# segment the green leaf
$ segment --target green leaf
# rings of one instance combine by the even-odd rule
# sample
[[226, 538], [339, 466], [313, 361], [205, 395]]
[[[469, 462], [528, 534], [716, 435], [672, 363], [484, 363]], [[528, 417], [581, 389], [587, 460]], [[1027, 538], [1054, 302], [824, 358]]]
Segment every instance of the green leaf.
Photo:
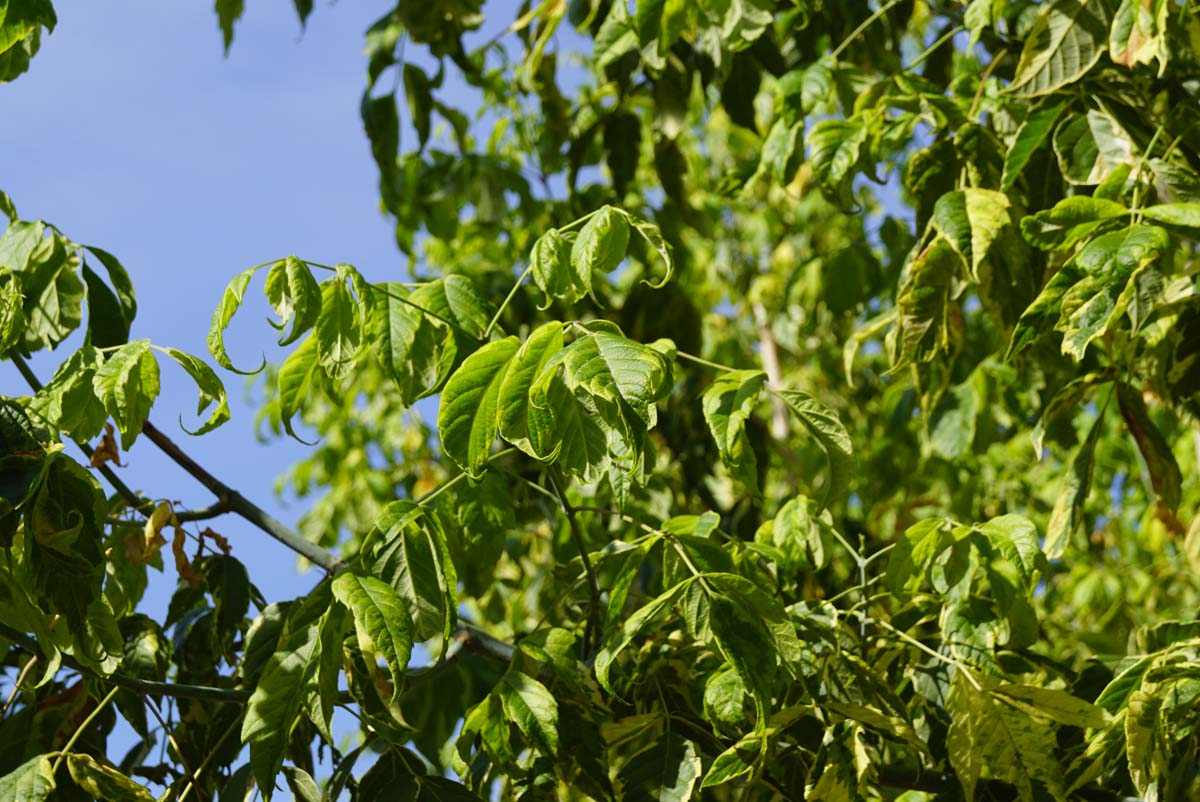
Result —
[[[24, 259], [8, 260], [8, 268], [21, 271], [21, 280], [24, 297], [23, 313], [25, 318], [24, 345], [29, 352], [41, 348], [54, 348], [81, 324], [85, 285], [78, 275], [79, 259], [76, 254], [78, 246], [58, 234], [42, 237], [43, 225], [40, 223], [28, 226], [28, 238], [17, 237], [21, 242], [15, 243], [18, 248], [29, 247]], [[8, 239], [10, 233], [24, 227], [19, 222], [10, 225], [4, 239]], [[0, 265], [7, 261], [0, 255]]]
[[244, 11], [244, 0], [216, 0], [216, 10], [220, 29], [222, 33], [224, 50], [227, 56], [233, 39], [235, 23], [240, 19]]
[[469, 278], [456, 273], [423, 285], [412, 292], [409, 299], [420, 308], [427, 310], [438, 316], [436, 319], [448, 324], [474, 340], [480, 340], [490, 321], [490, 315], [486, 301]]
[[407, 61], [403, 66], [402, 74], [406, 97], [411, 115], [411, 122], [418, 135], [419, 148], [423, 149], [428, 141], [431, 129], [431, 114], [433, 102], [431, 81], [425, 72], [418, 66]]
[[790, 182], [803, 157], [803, 122], [789, 124], [785, 119], [781, 118], [775, 121], [764, 139], [760, 160], [760, 171], [766, 174], [776, 183], [786, 186]]
[[721, 593], [713, 593], [708, 596], [709, 607], [708, 620], [714, 638], [721, 653], [742, 679], [754, 699], [757, 712], [756, 731], [762, 733], [765, 729], [773, 695], [778, 655], [767, 651], [773, 644], [758, 611], [744, 603], [743, 599], [732, 598]]
[[438, 417], [439, 436], [443, 451], [470, 476], [477, 478], [482, 475], [499, 428], [498, 414], [501, 388], [508, 367], [520, 347], [520, 341], [515, 336], [486, 344], [469, 356], [449, 379], [443, 391]]
[[785, 401], [788, 407], [815, 439], [824, 451], [829, 471], [829, 476], [824, 489], [822, 507], [826, 507], [842, 498], [849, 489], [855, 469], [855, 462], [849, 434], [836, 412], [815, 397], [799, 391], [789, 390], [779, 390], [776, 394]]
[[120, 431], [122, 448], [128, 450], [139, 434], [160, 389], [158, 364], [150, 347], [150, 340], [134, 340], [110, 355], [94, 375], [93, 386], [96, 397], [100, 400]]
[[819, 570], [826, 564], [828, 551], [835, 540], [831, 515], [828, 510], [822, 510], [817, 502], [804, 496], [799, 496], [786, 502], [771, 521], [764, 523], [756, 534], [755, 541], [777, 548], [784, 559], [784, 567], [790, 570]]
[[1091, 428], [1087, 437], [1073, 456], [1067, 476], [1048, 521], [1044, 549], [1047, 558], [1053, 560], [1062, 557], [1073, 534], [1082, 520], [1083, 509], [1091, 488], [1095, 450], [1102, 428], [1103, 414], [1101, 414]]
[[1130, 136], [1113, 117], [1103, 111], [1089, 110], [1086, 114], [1069, 117], [1055, 130], [1053, 144], [1060, 168], [1067, 180], [1074, 184], [1093, 186], [1101, 183], [1108, 175], [1121, 166], [1134, 163], [1133, 143]]
[[265, 365], [265, 359], [260, 367], [252, 371], [243, 371], [234, 367], [227, 353], [224, 340], [224, 333], [242, 303], [250, 281], [258, 267], [249, 268], [236, 276], [227, 286], [223, 293], [220, 303], [214, 313], [207, 337], [207, 343], [210, 353], [221, 367], [245, 375], [251, 375], [260, 371]]
[[11, 349], [22, 342], [25, 325], [25, 317], [23, 309], [23, 293], [18, 275], [0, 267], [0, 278], [7, 279], [0, 289], [0, 355], [4, 355]]
[[351, 294], [347, 281], [351, 276], [350, 271], [339, 265], [338, 275], [324, 284], [321, 289], [321, 305], [314, 332], [318, 361], [327, 376], [334, 381], [344, 378], [351, 370], [359, 352], [363, 339], [365, 324], [360, 303]]
[[1109, 717], [1104, 709], [1077, 697], [1066, 691], [1025, 685], [1003, 684], [993, 689], [993, 693], [1003, 696], [1009, 701], [1032, 716], [1049, 720], [1065, 725], [1083, 728], [1102, 728], [1108, 723]]
[[44, 802], [56, 788], [49, 755], [39, 755], [21, 765], [0, 779], [0, 801], [5, 802]]
[[48, 383], [33, 398], [30, 408], [43, 418], [53, 423], [60, 431], [77, 440], [90, 440], [102, 431], [107, 415], [104, 404], [97, 396], [94, 386], [95, 373], [101, 367], [101, 355], [92, 346], [84, 345], [62, 364]]
[[291, 321], [291, 330], [279, 340], [279, 346], [285, 346], [295, 341], [316, 324], [322, 308], [322, 292], [308, 266], [294, 256], [288, 256], [285, 260], [275, 263], [268, 272], [265, 285], [265, 292], [279, 319], [278, 324], [271, 324], [281, 330]]
[[558, 752], [558, 708], [554, 696], [537, 680], [517, 670], [511, 669], [503, 676], [495, 691], [499, 697], [506, 717], [518, 727], [531, 742], [551, 756]]
[[755, 732], [742, 738], [715, 758], [704, 776], [701, 787], [715, 787], [732, 781], [751, 773], [762, 754], [763, 738]]
[[1168, 18], [1173, 5], [1166, 0], [1123, 0], [1114, 17], [1109, 40], [1109, 55], [1114, 63], [1129, 67], [1141, 64], [1149, 65], [1155, 58], [1159, 60], [1158, 78], [1163, 77], [1167, 66], [1169, 51], [1167, 39], [1168, 29]]
[[534, 281], [547, 297], [546, 302], [542, 309], [548, 308], [552, 299], [558, 299], [570, 304], [574, 303], [584, 296], [589, 288], [572, 267], [571, 256], [571, 245], [557, 229], [551, 229], [536, 240], [530, 255], [530, 261]]
[[197, 385], [200, 394], [196, 415], [202, 414], [212, 403], [216, 405], [208, 420], [196, 431], [188, 434], [200, 435], [211, 431], [230, 419], [230, 415], [225, 388], [215, 373], [205, 362], [194, 356], [170, 347], [161, 349], [174, 359], [191, 377]]
[[[618, 404], [625, 403], [647, 427], [653, 427], [657, 419], [655, 403], [669, 388], [671, 373], [670, 361], [663, 351], [607, 331], [599, 331], [579, 338], [561, 352], [562, 375], [568, 387], [574, 391], [581, 391], [592, 397]], [[557, 364], [552, 360], [535, 382], [535, 392]]]
[[413, 618], [413, 637], [421, 641], [440, 635], [448, 639], [457, 619], [456, 578], [453, 564], [450, 560], [444, 532], [436, 514], [409, 501], [395, 501], [385, 508], [363, 548], [363, 565], [375, 576], [390, 584], [404, 600]]
[[294, 802], [324, 802], [321, 792], [313, 778], [303, 769], [293, 766], [285, 766], [283, 770], [286, 782], [294, 797]]
[[88, 755], [72, 753], [67, 756], [67, 764], [71, 777], [84, 792], [107, 802], [153, 802], [154, 798], [147, 789], [112, 767], [99, 763]]
[[554, 371], [553, 357], [531, 389], [527, 420], [531, 456], [546, 462], [557, 462], [569, 473], [588, 482], [599, 481], [608, 458], [608, 446], [606, 434], [599, 424], [594, 402], [587, 406], [574, 395], [563, 379]]
[[1064, 332], [1062, 352], [1080, 361], [1089, 343], [1104, 334], [1124, 309], [1118, 302], [1128, 281], [1162, 256], [1169, 246], [1169, 238], [1163, 228], [1135, 225], [1096, 238], [1083, 247], [1073, 262], [1086, 276], [1064, 294], [1059, 326]]
[[1178, 508], [1181, 498], [1182, 476], [1181, 471], [1169, 444], [1151, 419], [1142, 394], [1126, 383], [1117, 383], [1117, 398], [1123, 418], [1145, 461], [1154, 491], [1172, 513]]
[[404, 683], [406, 669], [412, 652], [412, 623], [403, 597], [390, 585], [372, 576], [363, 576], [347, 572], [338, 576], [332, 584], [333, 596], [352, 611], [359, 647], [367, 658], [368, 666], [375, 664], [373, 655], [380, 655], [387, 663], [392, 675], [393, 693], [390, 702], [394, 704], [397, 700]]
[[1052, 277], [1035, 300], [1024, 312], [1015, 327], [1005, 359], [1010, 360], [1030, 346], [1040, 337], [1051, 330], [1060, 318], [1063, 299], [1067, 292], [1084, 277], [1082, 272], [1072, 264], [1067, 264]]
[[385, 372], [395, 383], [401, 394], [402, 403], [409, 404], [437, 390], [456, 353], [453, 343], [454, 334], [447, 331], [447, 327], [405, 302], [411, 297], [409, 291], [399, 283], [385, 282], [374, 286], [378, 292], [370, 313], [371, 346]]
[[892, 373], [914, 361], [929, 362], [950, 349], [957, 335], [952, 329], [950, 306], [952, 284], [959, 274], [961, 260], [951, 244], [945, 238], [937, 237], [919, 252], [907, 267], [896, 301], [898, 315], [898, 325], [893, 336], [894, 342]]
[[531, 443], [528, 423], [530, 395], [535, 378], [539, 376], [551, 358], [563, 349], [563, 325], [555, 320], [536, 328], [518, 349], [509, 362], [501, 382], [498, 400], [498, 424], [500, 435], [506, 440], [532, 456], [538, 456]]
[[304, 404], [309, 394], [319, 379], [319, 363], [315, 335], [310, 335], [284, 362], [280, 367], [277, 376], [277, 382], [279, 398], [280, 417], [286, 432], [294, 438], [300, 440], [292, 425], [292, 419]]
[[269, 799], [275, 787], [275, 779], [281, 768], [295, 722], [306, 699], [315, 687], [322, 654], [320, 631], [322, 619], [321, 596], [311, 596], [292, 610], [278, 649], [272, 654], [250, 698], [241, 732], [241, 741], [250, 746], [250, 760], [257, 783], [265, 798]]
[[[96, 257], [106, 270], [118, 304], [120, 317], [126, 330], [125, 337], [129, 335], [127, 329], [134, 319], [137, 311], [136, 295], [132, 280], [127, 271], [118, 259], [110, 253], [94, 246], [85, 246], [87, 251]], [[93, 339], [93, 344], [99, 348], [109, 344], [99, 342]], [[114, 342], [109, 345], [122, 344]]]
[[611, 273], [625, 258], [629, 240], [629, 225], [624, 214], [611, 206], [604, 206], [593, 214], [584, 225], [571, 248], [570, 261], [579, 285], [595, 299], [592, 277], [597, 273]]
[[822, 190], [831, 201], [844, 208], [855, 206], [852, 190], [852, 181], [856, 174], [869, 134], [866, 116], [857, 114], [845, 120], [827, 119], [815, 123], [806, 134], [805, 140], [809, 153], [809, 164], [821, 183]]
[[625, 620], [620, 629], [596, 656], [594, 667], [597, 679], [603, 688], [615, 693], [609, 677], [612, 662], [624, 651], [643, 630], [667, 612], [694, 580], [690, 577], [673, 586], [639, 609]]
[[1025, 95], [1041, 95], [1049, 93], [1077, 81], [1095, 65], [1107, 47], [1111, 16], [1108, 0], [1054, 0], [1041, 8], [1032, 29], [1026, 37], [1019, 63], [1008, 91], [1018, 91]]
[[1169, 229], [1194, 239], [1200, 239], [1200, 203], [1171, 203], [1150, 206], [1141, 210], [1141, 215], [1148, 220], [1154, 221]]
[[990, 692], [973, 687], [963, 671], [957, 671], [945, 704], [953, 720], [946, 737], [949, 761], [962, 784], [968, 802], [972, 802], [976, 786], [984, 768], [988, 768], [991, 777], [1013, 784], [1021, 802], [1032, 802], [1034, 798], [1033, 781], [1043, 783], [1055, 798], [1063, 798], [1063, 773], [1055, 758], [1056, 742], [1050, 726], [1035, 719], [1016, 707], [1000, 700]]
[[672, 733], [630, 758], [618, 771], [617, 779], [620, 789], [619, 798], [626, 802], [686, 802], [691, 799], [694, 787], [701, 774], [701, 761], [694, 744]]
[[757, 461], [745, 429], [745, 423], [752, 413], [767, 377], [760, 371], [736, 371], [718, 375], [701, 396], [703, 413], [722, 460], [733, 476], [742, 482], [755, 494], [760, 492], [758, 484]]
[[886, 583], [894, 593], [913, 592], [918, 588], [933, 561], [953, 543], [954, 539], [946, 527], [946, 520], [939, 518], [927, 518], [910, 526], [896, 544], [888, 558]]
[[1084, 196], [1071, 196], [1060, 201], [1053, 207], [1022, 219], [1021, 224], [1022, 233], [1030, 243], [1044, 250], [1065, 250], [1091, 234], [1106, 223], [1127, 216], [1130, 210], [1115, 201]]
[[1008, 198], [1003, 193], [985, 189], [972, 188], [951, 192], [941, 196], [935, 204], [932, 220], [933, 225], [941, 232], [966, 263], [975, 279], [979, 280], [981, 264], [996, 241], [1011, 233], [1012, 217]]
[[675, 270], [675, 260], [672, 247], [665, 239], [658, 225], [633, 215], [627, 215], [634, 231], [639, 234], [646, 244], [663, 264], [664, 268], [664, 273], [657, 283], [644, 278], [641, 282], [655, 289], [662, 288], [670, 280]]
[[1039, 533], [1032, 521], [1021, 515], [1010, 514], [993, 518], [977, 528], [1017, 571], [1025, 585], [1024, 591], [1032, 593], [1037, 583], [1038, 571], [1045, 571], [1046, 561], [1039, 547]]

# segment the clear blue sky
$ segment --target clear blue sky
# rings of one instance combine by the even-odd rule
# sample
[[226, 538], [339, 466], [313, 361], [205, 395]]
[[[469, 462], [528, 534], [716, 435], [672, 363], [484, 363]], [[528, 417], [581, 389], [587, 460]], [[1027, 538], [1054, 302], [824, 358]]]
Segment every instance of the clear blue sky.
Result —
[[[392, 5], [387, 2], [319, 3], [303, 35], [289, 3], [249, 3], [227, 59], [210, 3], [127, 2], [118, 5], [67, 0], [56, 4], [60, 22], [25, 75], [0, 88], [0, 151], [5, 155], [0, 187], [10, 194], [23, 218], [46, 218], [76, 241], [96, 245], [118, 255], [133, 276], [140, 305], [133, 335], [208, 357], [204, 337], [225, 282], [246, 266], [291, 253], [325, 263], [352, 262], [374, 280], [402, 277], [405, 265], [377, 203], [377, 173], [358, 119], [358, 103], [365, 81], [364, 30]], [[192, 439], [178, 428], [179, 415], [194, 424], [195, 390], [179, 369], [163, 361], [163, 391], [151, 417], [209, 469], [290, 525], [303, 513], [304, 503], [278, 504], [272, 481], [306, 450], [291, 441], [259, 445], [252, 438], [254, 410], [245, 403], [242, 378], [225, 373], [234, 419], [212, 435]], [[297, 576], [293, 555], [241, 520], [230, 515], [214, 521], [270, 601], [305, 593], [314, 580]], [[126, 481], [151, 496], [178, 499], [187, 507], [211, 504], [212, 496], [144, 441], [127, 454]], [[261, 351], [278, 360], [259, 279], [229, 338], [236, 364], [255, 365]], [[35, 359], [35, 367], [44, 380], [79, 341], [75, 337], [55, 352]], [[10, 365], [0, 368], [0, 393], [19, 396], [28, 392]], [[175, 582], [170, 569], [148, 598], [151, 607], [162, 605]]]

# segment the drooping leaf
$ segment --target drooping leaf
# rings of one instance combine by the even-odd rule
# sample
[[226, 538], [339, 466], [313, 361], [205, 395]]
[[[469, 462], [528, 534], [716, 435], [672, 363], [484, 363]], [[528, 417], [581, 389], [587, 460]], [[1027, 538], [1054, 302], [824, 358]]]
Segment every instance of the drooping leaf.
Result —
[[530, 262], [534, 281], [547, 297], [544, 308], [548, 308], [552, 299], [559, 299], [569, 304], [575, 303], [587, 293], [589, 287], [582, 283], [582, 279], [572, 266], [571, 257], [571, 243], [556, 229], [550, 229], [536, 240], [530, 255]]
[[1131, 137], [1117, 121], [1105, 111], [1089, 110], [1086, 114], [1066, 118], [1055, 131], [1053, 141], [1054, 148], [1062, 173], [1071, 183], [1091, 186], [1099, 184], [1111, 173], [1119, 167], [1134, 162], [1134, 148]]
[[43, 802], [54, 792], [56, 785], [51, 769], [51, 761], [48, 755], [39, 755], [21, 765], [0, 779], [0, 800], [7, 802]]
[[975, 279], [979, 281], [983, 271], [983, 264], [993, 246], [1011, 248], [1014, 232], [1011, 208], [1007, 196], [994, 190], [971, 188], [947, 193], [939, 198], [934, 208], [932, 223], [946, 238], [963, 259]]
[[228, 370], [247, 375], [259, 372], [262, 366], [253, 371], [242, 371], [234, 367], [227, 353], [224, 338], [224, 334], [234, 315], [241, 306], [250, 281], [259, 267], [255, 266], [247, 269], [231, 280], [224, 291], [220, 302], [214, 313], [207, 337], [207, 344], [210, 352], [219, 365]]
[[291, 353], [280, 367], [277, 377], [281, 421], [287, 433], [299, 440], [293, 428], [292, 419], [300, 410], [319, 379], [319, 363], [315, 335], [310, 335], [296, 350]]
[[110, 800], [114, 802], [153, 802], [153, 797], [147, 789], [115, 768], [100, 763], [88, 755], [72, 753], [67, 756], [67, 764], [71, 777], [80, 788], [97, 799]]
[[361, 306], [351, 294], [347, 281], [350, 277], [348, 272], [340, 269], [336, 277], [322, 285], [320, 309], [314, 332], [318, 362], [328, 377], [333, 380], [344, 378], [350, 371], [357, 357], [364, 338], [365, 321], [361, 312]]
[[268, 272], [265, 285], [265, 292], [279, 319], [275, 326], [281, 330], [291, 321], [291, 328], [279, 341], [280, 346], [289, 345], [315, 326], [322, 310], [322, 295], [321, 290], [309, 267], [293, 255], [274, 264]]
[[541, 373], [550, 359], [563, 349], [563, 328], [559, 322], [551, 321], [534, 330], [511, 358], [502, 378], [498, 400], [498, 424], [500, 435], [506, 440], [532, 456], [537, 456], [530, 440], [528, 419], [531, 389], [534, 381]]
[[1182, 476], [1181, 471], [1169, 444], [1151, 418], [1142, 394], [1126, 383], [1117, 383], [1117, 399], [1123, 418], [1145, 461], [1154, 491], [1171, 512], [1178, 507], [1181, 497]]
[[391, 672], [393, 684], [392, 704], [397, 700], [404, 684], [404, 673], [412, 652], [412, 623], [405, 601], [392, 586], [372, 576], [364, 576], [348, 572], [340, 575], [333, 582], [332, 589], [335, 597], [350, 610], [353, 616], [359, 647], [366, 656], [378, 655], [386, 661]]
[[516, 670], [508, 670], [496, 688], [506, 717], [518, 727], [532, 743], [553, 756], [558, 750], [559, 739], [558, 730], [558, 706], [553, 695], [536, 679]]
[[1055, 741], [1052, 728], [986, 690], [973, 686], [962, 671], [955, 674], [946, 706], [954, 719], [946, 738], [949, 760], [962, 785], [968, 802], [974, 800], [976, 787], [984, 768], [988, 768], [992, 776], [1014, 785], [1021, 802], [1034, 802], [1034, 781], [1044, 784], [1058, 799], [1063, 797], [1062, 774], [1054, 757]]
[[1047, 94], [1077, 81], [1093, 67], [1107, 48], [1112, 11], [1107, 0], [1054, 0], [1041, 8], [1032, 29], [1027, 36], [1016, 71], [1008, 90], [1028, 95]]
[[610, 273], [624, 260], [629, 240], [629, 223], [621, 212], [609, 206], [604, 206], [591, 216], [580, 231], [571, 248], [570, 262], [580, 287], [594, 298], [593, 276], [598, 273]]
[[1065, 250], [1088, 236], [1109, 221], [1121, 218], [1128, 214], [1128, 210], [1121, 204], [1114, 201], [1084, 196], [1071, 196], [1060, 201], [1053, 207], [1022, 219], [1021, 224], [1022, 233], [1031, 244], [1043, 249]]
[[409, 501], [397, 501], [388, 505], [380, 516], [364, 548], [364, 565], [375, 576], [391, 585], [404, 600], [413, 620], [413, 638], [422, 641], [439, 635], [448, 638], [457, 619], [456, 578], [453, 564], [450, 560], [445, 534], [436, 514]]
[[305, 701], [315, 686], [321, 658], [320, 626], [322, 618], [320, 595], [308, 598], [292, 611], [277, 650], [272, 654], [250, 698], [241, 730], [241, 740], [250, 746], [250, 760], [256, 781], [265, 798], [270, 799], [287, 749], [293, 727]]
[[630, 758], [618, 771], [617, 780], [621, 791], [620, 798], [629, 802], [685, 802], [691, 798], [693, 790], [701, 774], [701, 761], [694, 744], [675, 734], [671, 734]]
[[482, 475], [499, 428], [498, 412], [501, 389], [508, 368], [521, 345], [517, 337], [509, 337], [485, 345], [469, 356], [449, 379], [443, 391], [438, 417], [438, 426], [441, 445], [445, 453], [469, 475], [476, 478]]
[[[1005, 158], [1001, 188], [1004, 192], [1009, 192], [1020, 178], [1033, 155], [1050, 141], [1051, 133], [1067, 105], [1063, 102], [1044, 104], [1030, 113], [1018, 129]], [[974, 5], [981, 3], [989, 4], [994, 0], [975, 0]]]
[[140, 432], [160, 389], [158, 364], [150, 348], [150, 340], [135, 340], [123, 346], [108, 357], [93, 376], [93, 386], [96, 396], [101, 402], [121, 433], [121, 444], [123, 449], [128, 450]]
[[1102, 429], [1103, 415], [1100, 415], [1092, 426], [1087, 437], [1072, 458], [1069, 470], [1048, 522], [1044, 550], [1048, 559], [1058, 559], [1064, 554], [1072, 536], [1082, 520], [1083, 508], [1091, 489], [1096, 445]]
[[199, 400], [197, 410], [199, 416], [211, 405], [216, 405], [206, 422], [191, 435], [201, 435], [213, 430], [229, 420], [230, 414], [224, 385], [210, 367], [197, 357], [174, 348], [167, 347], [162, 350], [173, 358], [191, 377], [195, 382], [199, 391]]
[[829, 476], [823, 491], [823, 506], [827, 506], [841, 498], [849, 489], [855, 469], [853, 449], [848, 432], [836, 413], [823, 402], [806, 393], [792, 390], [778, 390], [777, 395], [783, 399], [791, 411], [816, 440], [824, 452], [829, 470]]
[[757, 465], [757, 460], [746, 433], [745, 424], [753, 410], [766, 379], [766, 375], [758, 371], [738, 371], [719, 375], [705, 391], [702, 397], [703, 413], [722, 460], [733, 476], [743, 482], [754, 493], [759, 493]]

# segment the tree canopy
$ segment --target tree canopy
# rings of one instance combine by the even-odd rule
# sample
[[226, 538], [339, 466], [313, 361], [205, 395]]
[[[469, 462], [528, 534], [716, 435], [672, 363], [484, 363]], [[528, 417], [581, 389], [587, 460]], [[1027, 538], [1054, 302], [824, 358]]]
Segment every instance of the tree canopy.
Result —
[[[0, 352], [28, 381], [27, 394], [0, 398], [0, 647], [7, 689], [0, 710], [0, 801], [296, 798], [300, 800], [888, 800], [1192, 800], [1200, 798], [1200, 287], [1200, 6], [1190, 0], [524, 0], [403, 0], [368, 29], [361, 118], [408, 275], [287, 255], [237, 272], [216, 302], [206, 358], [128, 335], [137, 307], [134, 285], [118, 257], [30, 216], [0, 192]], [[196, 381], [202, 435], [230, 419], [225, 383], [248, 371], [266, 390], [263, 430], [312, 444], [284, 481], [310, 504], [294, 529], [271, 517], [151, 421], [161, 365], [174, 362]], [[219, 521], [237, 514], [325, 573], [305, 596], [267, 604]], [[183, 509], [121, 480], [121, 451], [157, 447], [214, 494], [211, 508]], [[49, 0], [0, 0], [0, 80], [17, 80], [59, 20]], [[283, 359], [258, 367], [225, 331], [245, 304], [273, 312]], [[179, 575], [166, 618], [148, 615], [142, 601], [150, 569]], [[254, 46], [234, 39], [242, 0], [216, 0], [224, 47]], [[26, 359], [43, 348], [65, 352], [53, 377], [37, 377]], [[140, 739], [125, 755], [109, 748], [118, 718]], [[301, 25], [346, 10], [294, 2]]]

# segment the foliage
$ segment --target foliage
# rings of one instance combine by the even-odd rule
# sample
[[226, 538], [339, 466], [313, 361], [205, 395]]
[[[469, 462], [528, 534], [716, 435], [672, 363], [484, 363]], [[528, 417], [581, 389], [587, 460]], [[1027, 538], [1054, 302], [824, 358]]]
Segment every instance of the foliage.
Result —
[[[200, 467], [148, 420], [165, 354], [196, 380], [205, 432], [230, 417], [221, 378], [199, 357], [128, 336], [137, 303], [119, 260], [0, 204], [10, 221], [0, 241], [0, 350], [29, 380], [33, 394], [0, 403], [0, 643], [15, 689], [0, 720], [0, 800], [173, 798], [268, 798], [286, 783], [297, 799], [954, 800], [1182, 800], [1200, 798], [1199, 622], [1200, 318], [1196, 252], [1200, 222], [1200, 9], [1190, 0], [889, 0], [881, 5], [770, 0], [548, 0], [520, 4], [435, 0], [399, 4], [369, 29], [362, 119], [412, 283], [287, 256], [237, 274], [219, 301], [207, 343], [220, 368], [242, 364], [224, 333], [260, 278], [288, 357], [262, 370], [269, 398], [259, 421], [265, 436], [317, 437], [312, 453], [282, 480], [313, 503], [294, 533]], [[327, 571], [307, 596], [266, 605], [233, 544], [195, 523], [226, 512], [240, 514]], [[152, 441], [218, 496], [212, 510], [185, 510], [129, 492], [114, 470], [120, 450]], [[48, 0], [0, 0], [0, 78], [16, 78], [57, 20]], [[149, 567], [161, 570], [167, 531], [180, 582], [164, 621], [138, 611]], [[83, 340], [43, 388], [23, 359], [60, 346], [78, 329]], [[105, 745], [119, 715], [143, 740], [123, 758]], [[62, 449], [99, 438], [91, 459], [113, 494]], [[243, 4], [221, 0], [216, 15], [228, 48]], [[479, 98], [474, 116], [444, 100], [452, 80]], [[355, 717], [349, 745], [332, 731], [340, 710]], [[418, 136], [401, 148], [402, 115]]]

